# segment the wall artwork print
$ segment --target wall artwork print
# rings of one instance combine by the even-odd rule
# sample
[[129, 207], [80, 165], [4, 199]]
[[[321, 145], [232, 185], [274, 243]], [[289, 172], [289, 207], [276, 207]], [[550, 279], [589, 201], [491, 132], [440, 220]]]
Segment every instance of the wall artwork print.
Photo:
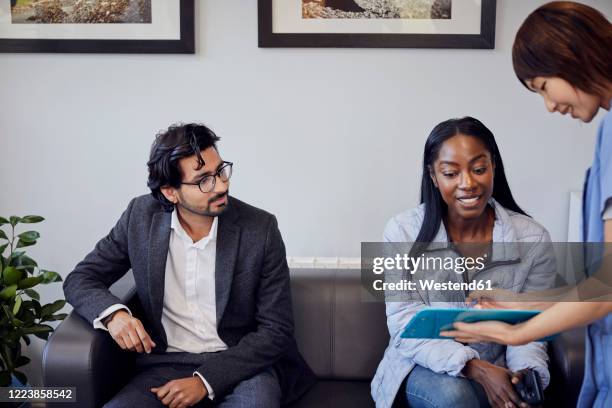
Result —
[[494, 48], [496, 7], [496, 0], [259, 0], [259, 47], [389, 47], [422, 48]]
[[87, 0], [53, 0], [47, 1], [25, 0], [11, 0], [11, 24], [100, 24], [137, 23], [148, 24], [152, 23], [151, 12], [151, 0], [121, 0], [109, 1]]
[[302, 0], [302, 12], [303, 18], [387, 18], [410, 19], [451, 19], [452, 0]]
[[0, 52], [58, 52], [93, 53], [194, 53], [194, 0], [0, 0]]

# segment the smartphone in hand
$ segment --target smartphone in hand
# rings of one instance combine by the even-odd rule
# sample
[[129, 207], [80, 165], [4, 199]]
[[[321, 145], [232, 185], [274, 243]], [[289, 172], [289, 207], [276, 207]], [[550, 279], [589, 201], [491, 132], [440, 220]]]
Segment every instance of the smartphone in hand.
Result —
[[538, 405], [543, 403], [544, 397], [543, 389], [540, 377], [537, 371], [529, 368], [522, 377], [520, 382], [514, 385], [515, 389], [523, 401], [531, 405]]

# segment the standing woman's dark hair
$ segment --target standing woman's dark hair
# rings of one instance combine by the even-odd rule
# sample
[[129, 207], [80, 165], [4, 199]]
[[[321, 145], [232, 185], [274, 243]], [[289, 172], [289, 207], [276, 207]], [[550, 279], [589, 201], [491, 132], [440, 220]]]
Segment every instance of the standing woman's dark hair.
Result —
[[[488, 128], [477, 119], [470, 117], [466, 117], [458, 119], [451, 119], [438, 124], [431, 132], [425, 144], [423, 161], [421, 191], [421, 202], [425, 207], [424, 220], [416, 240], [417, 243], [426, 244], [431, 242], [437, 233], [443, 217], [447, 211], [447, 206], [430, 176], [430, 171], [444, 142], [457, 134], [461, 134], [476, 138], [482, 142], [491, 155], [492, 162], [494, 166], [493, 192], [492, 197], [504, 207], [513, 211], [527, 215], [514, 200], [507, 181], [501, 156], [493, 134]], [[416, 244], [415, 253], [419, 252], [427, 246]]]
[[580, 3], [565, 1], [555, 1], [541, 6], [529, 15], [518, 30], [513, 47], [512, 55], [514, 70], [519, 80], [527, 87], [526, 81], [539, 77], [559, 77], [576, 87], [588, 93], [601, 96], [612, 79], [612, 26], [603, 14], [596, 9]]

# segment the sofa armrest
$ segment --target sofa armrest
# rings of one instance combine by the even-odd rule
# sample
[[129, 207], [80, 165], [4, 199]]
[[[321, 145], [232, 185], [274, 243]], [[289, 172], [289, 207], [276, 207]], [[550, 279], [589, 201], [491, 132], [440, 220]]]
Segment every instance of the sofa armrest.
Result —
[[585, 329], [581, 328], [562, 333], [551, 343], [552, 351], [552, 355], [554, 359], [554, 364], [566, 386], [570, 387], [574, 390], [579, 391], [583, 380], [585, 361]]
[[585, 328], [580, 328], [561, 333], [549, 345], [551, 377], [551, 386], [549, 392], [547, 393], [551, 400], [555, 400], [556, 406], [563, 407], [561, 406], [575, 407], [580, 389], [583, 381], [585, 361]]
[[[105, 331], [94, 329], [90, 323], [73, 311], [57, 328], [50, 337], [45, 347], [42, 360], [43, 368], [43, 382], [46, 387], [76, 387], [77, 406], [87, 408], [100, 407], [119, 391], [131, 376], [133, 368], [134, 354], [122, 351], [109, 334]], [[124, 287], [118, 295], [124, 304], [129, 304], [136, 294], [133, 284], [128, 290]], [[72, 403], [65, 406], [74, 408]]]

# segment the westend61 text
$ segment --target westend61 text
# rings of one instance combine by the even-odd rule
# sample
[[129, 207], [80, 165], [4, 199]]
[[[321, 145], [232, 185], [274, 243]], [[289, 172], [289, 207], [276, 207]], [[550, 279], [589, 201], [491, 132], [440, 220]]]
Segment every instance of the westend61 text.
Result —
[[404, 279], [397, 282], [385, 282], [382, 280], [375, 280], [373, 283], [374, 290], [379, 291], [412, 291], [417, 290], [417, 282], [418, 282], [419, 289], [431, 291], [471, 291], [492, 290], [492, 285], [490, 280], [477, 280], [469, 282], [456, 282], [450, 281], [442, 282], [438, 282], [434, 280], [427, 280], [411, 281]]

